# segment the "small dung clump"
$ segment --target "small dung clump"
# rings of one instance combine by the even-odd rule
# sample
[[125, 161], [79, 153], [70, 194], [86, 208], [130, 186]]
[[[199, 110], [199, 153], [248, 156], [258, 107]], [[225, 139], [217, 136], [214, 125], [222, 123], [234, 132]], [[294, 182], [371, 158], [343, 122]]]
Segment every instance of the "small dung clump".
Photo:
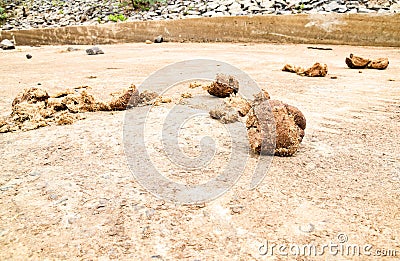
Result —
[[269, 94], [266, 90], [262, 89], [262, 91], [254, 95], [253, 94], [254, 98], [254, 99], [252, 104], [255, 105], [253, 104], [258, 104], [265, 100], [269, 100], [270, 99], [270, 95]]
[[194, 82], [190, 82], [189, 87], [190, 88], [192, 89], [202, 86], [202, 84], [195, 81]]
[[153, 104], [153, 101], [159, 96], [158, 93], [152, 91], [146, 90], [144, 90], [144, 91], [140, 93], [139, 98], [140, 99], [140, 103], [145, 105], [149, 105]]
[[219, 121], [224, 124], [233, 123], [238, 121], [239, 120], [238, 115], [238, 113], [236, 109], [224, 103], [224, 104], [218, 106], [211, 110], [209, 112], [210, 117]]
[[236, 109], [239, 115], [239, 116], [244, 117], [248, 113], [251, 108], [251, 103], [247, 100], [239, 96], [232, 96], [224, 99], [224, 102], [227, 106], [232, 107]]
[[368, 64], [367, 68], [374, 69], [383, 70], [387, 68], [389, 64], [389, 62], [388, 58], [379, 58], [375, 60], [373, 60]]
[[364, 68], [383, 70], [387, 68], [389, 64], [389, 62], [388, 58], [379, 58], [375, 60], [364, 58], [350, 54], [350, 56], [345, 58], [345, 62], [349, 68], [354, 69], [366, 69]]
[[220, 98], [224, 98], [228, 97], [232, 94], [234, 94], [238, 93], [239, 89], [239, 83], [237, 79], [234, 76], [222, 74], [217, 74], [215, 81], [209, 86], [208, 85], [207, 90], [209, 94]]
[[311, 67], [307, 69], [303, 68], [304, 67], [295, 66], [288, 64], [287, 64], [283, 67], [282, 71], [286, 71], [295, 73], [301, 76], [314, 77], [324, 77], [327, 75], [328, 71], [327, 65], [326, 64], [322, 64], [317, 62]]
[[113, 96], [112, 100], [110, 101], [108, 105], [110, 108], [110, 110], [126, 110], [126, 109], [138, 106], [138, 105], [140, 101], [140, 95], [138, 90], [135, 85], [131, 85], [129, 89], [120, 91], [121, 92], [113, 93], [110, 95]]
[[280, 101], [274, 100], [265, 100], [260, 103], [253, 106], [249, 113], [246, 124], [250, 146], [253, 152], [260, 154], [271, 154], [273, 153], [278, 156], [291, 156], [296, 153], [304, 136], [304, 131], [306, 127], [306, 120], [302, 112], [297, 108], [293, 106], [285, 104]]

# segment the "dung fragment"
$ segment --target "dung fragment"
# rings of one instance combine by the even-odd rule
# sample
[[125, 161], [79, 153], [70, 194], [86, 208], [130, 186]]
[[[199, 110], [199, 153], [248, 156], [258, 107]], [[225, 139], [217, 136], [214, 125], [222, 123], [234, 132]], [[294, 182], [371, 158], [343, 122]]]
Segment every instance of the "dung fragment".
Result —
[[206, 88], [209, 94], [220, 98], [224, 98], [228, 97], [232, 94], [236, 94], [239, 90], [239, 83], [237, 79], [234, 76], [222, 74], [217, 74], [215, 81], [210, 85]]
[[209, 111], [209, 114], [211, 118], [218, 120], [222, 123], [225, 124], [236, 122], [239, 120], [238, 116], [238, 112], [232, 107], [224, 103], [225, 104], [220, 105]]
[[202, 84], [197, 82], [192, 82], [189, 84], [189, 88], [193, 89], [198, 87], [202, 86]]
[[114, 98], [109, 102], [109, 106], [111, 110], [125, 110], [132, 107], [136, 107], [139, 104], [140, 98], [139, 92], [135, 85], [131, 85], [129, 89], [121, 91], [121, 92], [111, 94]]
[[302, 76], [315, 77], [324, 77], [327, 75], [328, 71], [327, 65], [326, 64], [322, 64], [317, 62], [311, 67], [307, 69], [297, 66], [292, 66], [294, 65], [287, 64], [283, 67], [282, 71], [286, 71], [295, 73]]
[[262, 91], [254, 95], [253, 105], [254, 104], [258, 104], [265, 100], [269, 100], [270, 99], [270, 95], [269, 94], [266, 90], [262, 89]]
[[191, 93], [185, 92], [187, 93], [182, 93], [181, 96], [183, 98], [192, 98], [193, 97]]
[[155, 92], [147, 90], [143, 90], [145, 91], [141, 92], [139, 97], [141, 105], [142, 104], [146, 104], [144, 105], [152, 104], [152, 100], [153, 102], [159, 95]]
[[55, 116], [55, 121], [57, 125], [68, 125], [72, 124], [76, 121], [80, 119], [80, 117], [76, 114], [70, 113], [67, 111], [63, 111]]
[[248, 113], [251, 108], [251, 105], [249, 101], [241, 97], [237, 96], [232, 96], [224, 99], [224, 102], [227, 106], [235, 108], [241, 117], [244, 117]]
[[371, 69], [374, 69], [383, 70], [387, 68], [389, 64], [389, 62], [388, 58], [378, 58], [380, 59], [373, 60], [369, 63], [367, 67]]
[[30, 104], [38, 102], [46, 102], [49, 97], [48, 93], [44, 90], [39, 88], [33, 87], [31, 88], [25, 89], [24, 91], [18, 94], [14, 100], [13, 99], [12, 106], [13, 106], [19, 103], [26, 102]]
[[350, 54], [350, 56], [348, 57], [346, 57], [345, 61], [348, 67], [352, 69], [361, 69], [366, 68], [370, 61], [371, 60], [367, 59]]
[[388, 58], [380, 58], [373, 60], [368, 59], [357, 56], [350, 54], [350, 56], [346, 57], [345, 61], [348, 67], [352, 69], [362, 69], [366, 68], [373, 69], [383, 70], [387, 68], [389, 64], [389, 62]]
[[154, 106], [158, 106], [162, 104], [163, 103], [172, 103], [173, 99], [172, 101], [172, 97], [166, 96], [159, 96], [154, 100], [153, 104]]

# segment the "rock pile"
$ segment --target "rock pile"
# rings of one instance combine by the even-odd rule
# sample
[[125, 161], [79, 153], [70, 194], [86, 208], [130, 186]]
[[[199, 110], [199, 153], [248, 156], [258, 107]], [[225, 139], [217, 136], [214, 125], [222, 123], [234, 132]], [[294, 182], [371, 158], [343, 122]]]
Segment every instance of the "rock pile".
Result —
[[74, 25], [84, 25], [104, 23], [110, 23], [118, 21], [154, 20], [227, 16], [280, 14], [315, 13], [391, 13], [400, 12], [400, 1], [390, 0], [360, 0], [356, 1], [328, 0], [278, 0], [274, 1], [264, 0], [192, 0], [171, 0], [161, 1], [148, 9], [144, 7], [133, 9], [129, 0], [110, 0], [106, 1], [86, 0], [34, 0], [28, 1], [16, 0], [5, 6], [6, 11], [9, 18], [2, 26], [2, 30], [56, 27]]

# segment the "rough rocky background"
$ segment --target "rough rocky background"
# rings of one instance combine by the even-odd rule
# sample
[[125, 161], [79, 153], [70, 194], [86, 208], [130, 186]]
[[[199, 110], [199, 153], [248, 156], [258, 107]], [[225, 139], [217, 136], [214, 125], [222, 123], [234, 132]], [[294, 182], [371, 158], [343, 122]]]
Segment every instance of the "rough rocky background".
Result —
[[306, 1], [292, 0], [279, 0], [275, 1], [259, 0], [215, 0], [211, 1], [201, 0], [188, 1], [172, 0], [157, 2], [150, 1], [151, 5], [143, 4], [144, 1], [134, 0], [130, 1], [126, 0], [44, 0], [16, 1], [2, 0], [4, 9], [2, 15], [0, 11], [0, 22], [3, 30], [24, 29], [54, 27], [73, 25], [86, 25], [127, 21], [173, 19], [204, 17], [278, 14], [279, 15], [305, 13], [372, 13], [387, 14], [400, 12], [400, 1], [392, 0], [368, 0], [348, 1], [336, 0], [332, 1], [326, 0], [310, 0]]

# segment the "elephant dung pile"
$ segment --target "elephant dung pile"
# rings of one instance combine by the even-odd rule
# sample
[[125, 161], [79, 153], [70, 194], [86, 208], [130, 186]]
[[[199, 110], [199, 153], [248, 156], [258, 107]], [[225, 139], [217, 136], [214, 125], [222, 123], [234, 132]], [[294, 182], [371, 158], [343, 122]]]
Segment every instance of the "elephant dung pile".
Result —
[[306, 120], [301, 111], [297, 108], [277, 100], [269, 100], [265, 99], [259, 103], [254, 104], [248, 115], [246, 125], [251, 149], [256, 153], [269, 153], [271, 150], [271, 145], [275, 142], [275, 147], [274, 154], [280, 156], [292, 156], [297, 151], [305, 133], [304, 131], [306, 127]]
[[71, 124], [76, 121], [85, 118], [81, 113], [88, 112], [124, 110], [128, 108], [137, 106], [140, 100], [139, 93], [136, 87], [133, 84], [130, 88], [111, 94], [111, 100], [106, 102], [98, 100], [92, 95], [87, 92], [88, 87], [82, 87], [71, 90], [65, 90], [51, 97], [47, 91], [36, 87], [29, 88], [18, 94], [12, 103], [12, 111], [10, 115], [0, 120], [0, 133], [20, 130], [24, 131], [36, 129], [45, 126], [54, 124], [61, 125]]
[[[296, 153], [305, 134], [306, 123], [306, 119], [301, 111], [297, 108], [277, 100], [271, 100], [267, 91], [264, 90], [254, 96], [254, 100], [247, 100], [232, 93], [224, 99], [224, 103], [216, 108], [212, 109], [209, 113], [211, 117], [225, 123], [230, 123], [238, 121], [238, 116], [243, 117], [247, 116], [246, 125], [250, 146], [253, 152], [259, 154], [274, 154], [280, 156], [291, 156]], [[224, 89], [220, 88], [220, 93], [227, 93], [230, 88], [227, 84]], [[222, 76], [218, 75], [216, 80], [211, 86], [215, 85]], [[237, 83], [236, 93], [240, 90]], [[233, 76], [225, 76], [225, 79], [232, 77]], [[235, 83], [238, 80], [234, 79]]]

